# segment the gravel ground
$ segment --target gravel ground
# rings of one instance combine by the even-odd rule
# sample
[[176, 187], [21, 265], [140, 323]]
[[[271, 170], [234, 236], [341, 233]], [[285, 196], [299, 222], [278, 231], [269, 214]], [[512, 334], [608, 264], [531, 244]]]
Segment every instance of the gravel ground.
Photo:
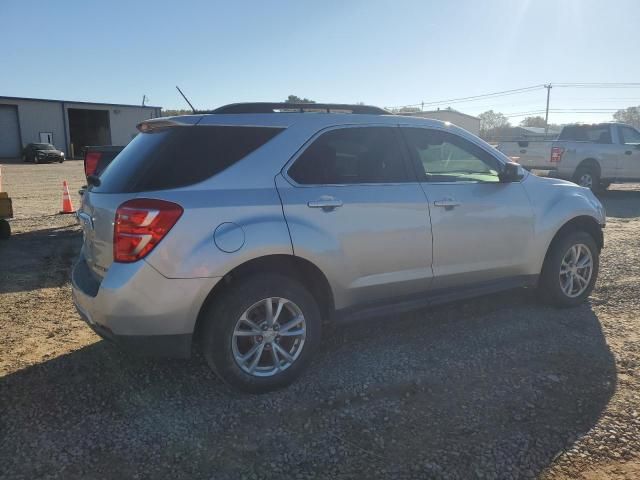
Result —
[[0, 247], [0, 478], [200, 478], [204, 479], [321, 478], [496, 478], [597, 479], [640, 477], [640, 185], [617, 186], [602, 197], [609, 214], [600, 278], [590, 302], [576, 309], [558, 310], [536, 304], [529, 292], [519, 291], [415, 313], [351, 324], [328, 332], [318, 356], [301, 380], [286, 390], [263, 396], [240, 395], [228, 390], [207, 369], [199, 357], [187, 362], [133, 358], [97, 338], [79, 319], [70, 303], [69, 267], [79, 248], [81, 235], [72, 218], [58, 215], [61, 179], [68, 179], [73, 193], [83, 184], [80, 162], [57, 165], [13, 165], [3, 168], [5, 186], [13, 197], [17, 218], [12, 224], [15, 235]]

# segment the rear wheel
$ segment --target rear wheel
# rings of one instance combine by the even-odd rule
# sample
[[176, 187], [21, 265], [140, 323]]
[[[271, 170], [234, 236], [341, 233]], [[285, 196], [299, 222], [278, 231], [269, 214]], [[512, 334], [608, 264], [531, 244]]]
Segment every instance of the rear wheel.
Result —
[[539, 283], [539, 293], [543, 300], [561, 307], [571, 307], [582, 303], [591, 293], [595, 285], [599, 269], [599, 250], [592, 236], [582, 231], [574, 231], [566, 234], [553, 242], [545, 260]]
[[205, 313], [202, 341], [203, 352], [208, 364], [225, 382], [242, 391], [253, 393], [262, 393], [284, 387], [293, 382], [307, 366], [320, 341], [321, 323], [318, 306], [310, 293], [299, 283], [287, 277], [271, 274], [260, 274], [249, 278], [221, 293]]
[[589, 166], [582, 166], [577, 169], [574, 178], [574, 182], [579, 185], [590, 189], [595, 192], [599, 190], [600, 186], [600, 176], [597, 168], [587, 165]]

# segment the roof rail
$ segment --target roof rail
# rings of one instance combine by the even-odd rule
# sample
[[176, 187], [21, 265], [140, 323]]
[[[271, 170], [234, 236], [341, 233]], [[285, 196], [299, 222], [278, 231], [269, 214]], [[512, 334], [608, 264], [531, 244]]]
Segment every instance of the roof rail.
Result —
[[197, 113], [231, 114], [266, 113], [275, 113], [280, 112], [293, 113], [297, 112], [301, 113], [308, 112], [343, 113], [361, 114], [384, 115], [391, 114], [390, 112], [379, 107], [364, 105], [336, 104], [314, 103], [285, 103], [258, 102], [254, 103], [236, 103], [223, 106], [211, 111]]

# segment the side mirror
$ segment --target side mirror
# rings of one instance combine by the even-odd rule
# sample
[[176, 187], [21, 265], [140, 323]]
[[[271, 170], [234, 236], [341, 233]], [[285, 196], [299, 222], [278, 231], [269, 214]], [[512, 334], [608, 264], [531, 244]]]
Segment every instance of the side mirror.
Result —
[[501, 183], [510, 183], [519, 181], [523, 178], [523, 174], [520, 165], [514, 162], [509, 162], [504, 164], [504, 168], [498, 175]]

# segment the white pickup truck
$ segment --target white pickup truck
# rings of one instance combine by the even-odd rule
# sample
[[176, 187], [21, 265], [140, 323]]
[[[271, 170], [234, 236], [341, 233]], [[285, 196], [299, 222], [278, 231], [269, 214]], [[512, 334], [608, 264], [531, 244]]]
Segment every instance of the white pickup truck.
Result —
[[510, 141], [499, 144], [498, 149], [529, 170], [538, 170], [549, 176], [570, 180], [582, 186], [590, 188], [595, 191], [606, 188], [613, 182], [640, 182], [640, 132], [630, 125], [619, 123], [603, 123], [590, 125], [580, 124], [565, 126], [555, 141]]

